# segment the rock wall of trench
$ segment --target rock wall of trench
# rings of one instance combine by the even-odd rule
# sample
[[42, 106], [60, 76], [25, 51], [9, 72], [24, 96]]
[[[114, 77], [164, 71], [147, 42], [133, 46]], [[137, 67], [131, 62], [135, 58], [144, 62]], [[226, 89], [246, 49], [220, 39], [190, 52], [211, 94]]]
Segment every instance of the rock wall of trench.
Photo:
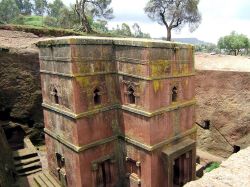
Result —
[[230, 144], [234, 145], [235, 144], [244, 148], [250, 145], [250, 137], [249, 135], [250, 129], [250, 73], [248, 72], [212, 71], [206, 71], [196, 71], [196, 97], [197, 101], [196, 116], [198, 123], [202, 124], [204, 120], [210, 120], [210, 130], [205, 130], [198, 127], [198, 147], [201, 149], [223, 157], [227, 157], [232, 154], [233, 149]]
[[11, 187], [14, 180], [13, 174], [14, 168], [12, 158], [12, 153], [9, 146], [8, 145], [4, 132], [0, 123], [0, 186], [3, 187]]
[[43, 121], [41, 104], [42, 100], [40, 83], [39, 66], [38, 52], [35, 50], [12, 50], [5, 49], [0, 51], [0, 102], [0, 106], [1, 118], [10, 118], [16, 120], [22, 121], [26, 123], [39, 123]]

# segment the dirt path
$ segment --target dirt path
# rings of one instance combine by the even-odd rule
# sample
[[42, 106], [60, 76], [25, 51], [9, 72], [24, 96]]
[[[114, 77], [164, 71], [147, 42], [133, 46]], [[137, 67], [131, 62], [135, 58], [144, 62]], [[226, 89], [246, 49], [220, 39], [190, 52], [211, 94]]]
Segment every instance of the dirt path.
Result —
[[213, 55], [202, 53], [197, 53], [195, 56], [195, 68], [198, 70], [209, 70], [228, 71], [246, 72], [250, 72], [250, 57], [240, 56], [220, 55]]

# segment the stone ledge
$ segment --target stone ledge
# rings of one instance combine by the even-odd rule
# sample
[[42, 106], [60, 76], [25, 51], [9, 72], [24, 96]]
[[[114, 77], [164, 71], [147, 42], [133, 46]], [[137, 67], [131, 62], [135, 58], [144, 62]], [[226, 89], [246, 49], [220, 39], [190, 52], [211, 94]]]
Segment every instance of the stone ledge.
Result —
[[83, 36], [71, 36], [67, 37], [61, 37], [53, 39], [48, 39], [40, 41], [36, 44], [39, 47], [49, 47], [63, 45], [95, 45], [93, 44], [103, 45], [130, 46], [134, 47], [155, 48], [169, 48], [173, 49], [190, 48], [194, 49], [194, 46], [189, 44], [185, 44], [176, 42], [171, 42], [160, 40], [147, 39], [129, 38], [121, 38], [103, 37]]
[[85, 145], [79, 146], [73, 144], [66, 140], [62, 137], [60, 135], [56, 134], [49, 130], [45, 128], [44, 130], [46, 134], [55, 139], [72, 150], [76, 152], [81, 152], [97, 146], [98, 146], [111, 142], [115, 140], [121, 139], [125, 141], [126, 142], [141, 148], [147, 151], [153, 151], [166, 145], [167, 145], [172, 142], [183, 138], [194, 133], [196, 133], [197, 129], [196, 127], [192, 127], [194, 128], [190, 129], [185, 132], [178, 135], [165, 140], [159, 143], [152, 145], [145, 144], [126, 136], [119, 134], [121, 135], [116, 135], [90, 143]]
[[151, 77], [140, 76], [132, 74], [125, 73], [120, 71], [118, 72], [113, 71], [109, 72], [96, 72], [81, 74], [71, 74], [65, 73], [55, 72], [44, 70], [40, 70], [40, 73], [44, 74], [48, 74], [60, 76], [73, 78], [80, 77], [94, 76], [99, 75], [107, 75], [112, 74], [120, 76], [124, 76], [131, 77], [147, 81], [159, 80], [164, 79], [179, 78], [184, 77], [188, 77], [195, 76], [195, 73], [180, 74], [176, 75], [168, 76]]
[[196, 100], [194, 99], [191, 100], [177, 103], [176, 104], [161, 108], [157, 110], [151, 112], [144, 110], [141, 108], [137, 108], [126, 105], [115, 104], [113, 105], [107, 106], [100, 108], [95, 109], [87, 111], [82, 113], [76, 114], [72, 112], [68, 111], [62, 109], [51, 105], [47, 103], [42, 103], [42, 106], [47, 109], [51, 110], [58, 113], [74, 119], [78, 119], [96, 114], [107, 111], [115, 109], [122, 109], [122, 110], [130, 112], [150, 118], [155, 116], [160, 115], [166, 112], [172, 111], [181, 108], [194, 105], [196, 104]]

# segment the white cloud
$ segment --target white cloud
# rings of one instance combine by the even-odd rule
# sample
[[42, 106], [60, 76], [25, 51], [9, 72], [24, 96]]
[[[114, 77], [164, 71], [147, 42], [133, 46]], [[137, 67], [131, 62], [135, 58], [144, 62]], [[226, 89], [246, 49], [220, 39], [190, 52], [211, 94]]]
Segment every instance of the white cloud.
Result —
[[[250, 0], [200, 0], [199, 9], [202, 15], [202, 23], [196, 31], [192, 33], [189, 32], [188, 28], [185, 27], [182, 31], [177, 33], [173, 31], [173, 37], [196, 37], [202, 40], [216, 43], [219, 37], [229, 34], [230, 32], [234, 30], [237, 32], [242, 33], [250, 37], [250, 31], [249, 27], [250, 23]], [[153, 22], [148, 18], [144, 12], [144, 8], [149, 0], [112, 0], [112, 6], [114, 10], [115, 18], [108, 23], [110, 28], [114, 27], [118, 24], [122, 24], [124, 22], [128, 23], [131, 27], [135, 22], [139, 23], [139, 24], [143, 32], [150, 33], [151, 37], [159, 37], [166, 36], [166, 31], [164, 27], [165, 26], [161, 26], [155, 22]], [[76, 2], [74, 0], [63, 0], [68, 4]]]

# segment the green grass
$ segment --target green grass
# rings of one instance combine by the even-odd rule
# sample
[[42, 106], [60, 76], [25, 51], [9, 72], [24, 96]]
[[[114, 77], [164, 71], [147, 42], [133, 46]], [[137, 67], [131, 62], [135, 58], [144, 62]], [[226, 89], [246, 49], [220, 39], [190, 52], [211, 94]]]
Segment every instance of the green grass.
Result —
[[219, 167], [220, 165], [220, 164], [216, 162], [213, 162], [211, 163], [206, 167], [205, 172], [210, 172], [215, 169]]
[[54, 28], [48, 27], [44, 27], [25, 25], [18, 25], [10, 24], [6, 24], [4, 25], [0, 25], [0, 29], [15, 31], [19, 31], [28, 32], [32, 33], [40, 37], [47, 36], [61, 37], [62, 36], [74, 36], [72, 35], [78, 36], [82, 36], [86, 35], [86, 33], [80, 32], [76, 32], [72, 30], [68, 29]]
[[40, 26], [43, 26], [43, 17], [41, 16], [24, 16], [24, 25]]

